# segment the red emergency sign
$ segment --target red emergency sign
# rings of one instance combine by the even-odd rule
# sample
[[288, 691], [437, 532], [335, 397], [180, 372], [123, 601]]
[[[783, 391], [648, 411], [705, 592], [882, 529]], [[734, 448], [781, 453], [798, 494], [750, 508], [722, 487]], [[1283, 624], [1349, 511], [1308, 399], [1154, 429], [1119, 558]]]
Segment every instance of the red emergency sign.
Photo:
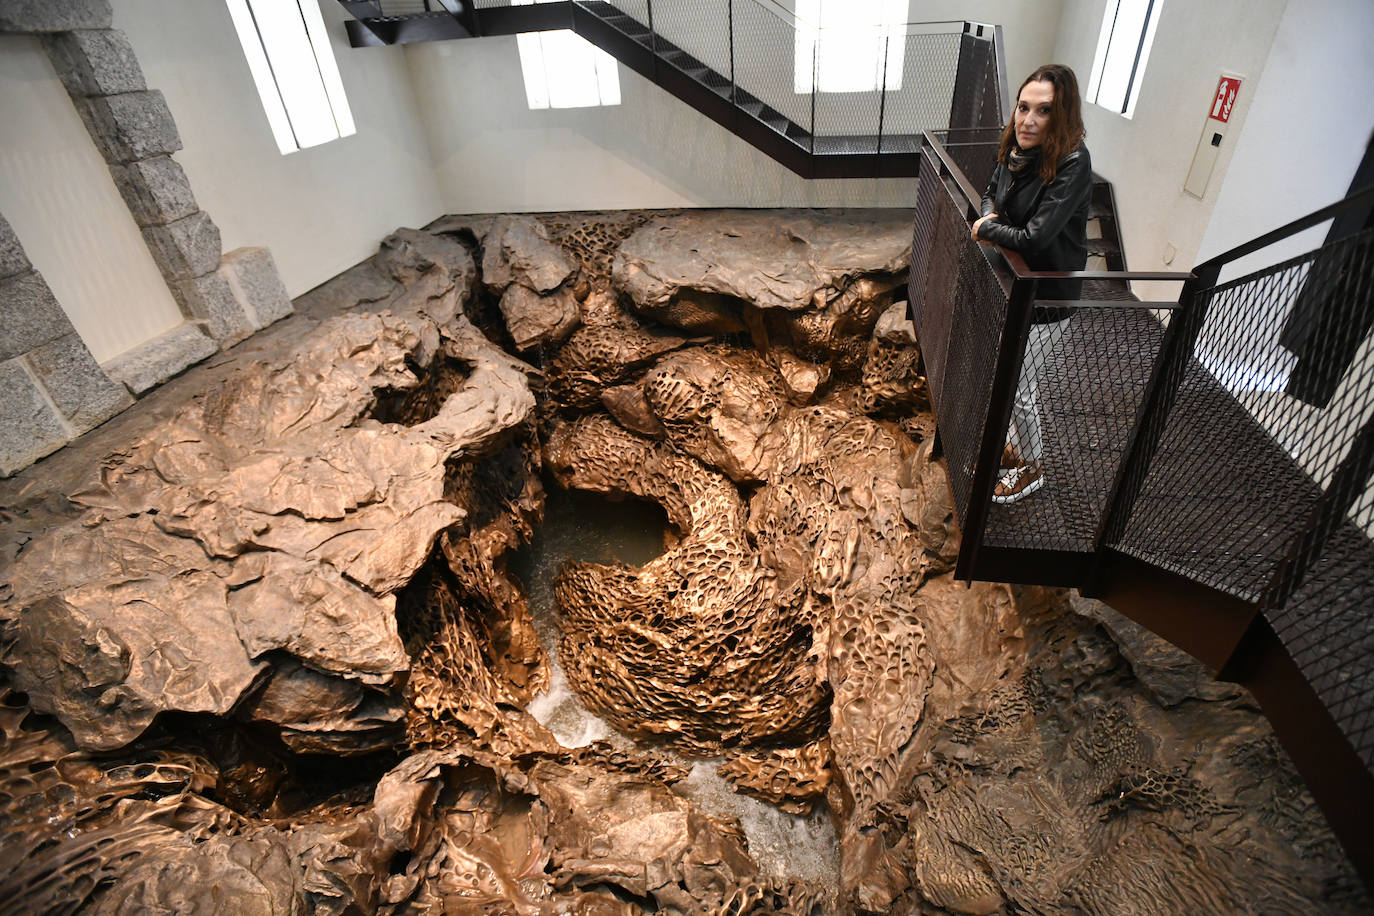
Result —
[[1222, 76], [1219, 81], [1209, 115], [1210, 118], [1224, 123], [1229, 121], [1229, 117], [1237, 97], [1241, 81], [1239, 78]]

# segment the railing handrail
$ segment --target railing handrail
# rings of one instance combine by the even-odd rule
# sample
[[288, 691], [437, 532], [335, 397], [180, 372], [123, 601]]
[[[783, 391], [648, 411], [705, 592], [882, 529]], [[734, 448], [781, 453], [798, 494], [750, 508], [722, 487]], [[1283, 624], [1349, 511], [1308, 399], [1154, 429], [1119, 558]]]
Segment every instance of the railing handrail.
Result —
[[1041, 271], [1031, 270], [1020, 253], [989, 242], [985, 243], [998, 250], [1012, 268], [1017, 278], [1028, 279], [1138, 280], [1185, 281], [1195, 276], [1193, 272], [1163, 271], [1123, 271], [1101, 270], [1057, 271]]
[[1352, 193], [1344, 198], [1281, 226], [1257, 238], [1230, 249], [1207, 260], [1196, 266], [1195, 271], [1201, 273], [1208, 269], [1216, 269], [1321, 223], [1344, 211], [1374, 198], [1374, 184]]
[[[1095, 270], [1073, 271], [1036, 271], [1029, 269], [1021, 253], [990, 243], [984, 243], [1001, 254], [1017, 279], [1150, 280], [1183, 282], [1195, 277], [1195, 272], [1153, 271], [1103, 271]], [[943, 144], [933, 137], [931, 131], [924, 131], [923, 137], [947, 169], [966, 200], [967, 206], [975, 213], [980, 211], [982, 198], [962, 170], [949, 155]], [[980, 145], [975, 143], [962, 144], [969, 146]]]
[[[949, 155], [943, 144], [934, 138], [931, 131], [923, 131], [923, 142], [930, 145], [937, 156], [946, 167], [965, 197], [968, 205], [976, 211], [981, 206], [981, 196], [973, 187], [967, 177]], [[976, 145], [971, 142], [967, 145]]]

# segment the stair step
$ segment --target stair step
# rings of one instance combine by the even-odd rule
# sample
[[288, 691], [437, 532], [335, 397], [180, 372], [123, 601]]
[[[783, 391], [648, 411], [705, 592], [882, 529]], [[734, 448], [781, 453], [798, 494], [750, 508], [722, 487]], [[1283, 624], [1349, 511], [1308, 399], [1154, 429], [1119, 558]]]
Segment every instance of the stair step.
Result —
[[646, 43], [651, 36], [651, 31], [647, 26], [631, 17], [625, 16], [615, 23], [615, 27], [627, 35], [631, 37]]
[[682, 52], [669, 54], [659, 53], [659, 58], [682, 72], [700, 81], [703, 76], [710, 72], [709, 68], [702, 64], [694, 58]]
[[788, 119], [781, 115], [775, 112], [770, 115], [765, 114], [762, 120], [771, 128], [780, 133], [786, 134], [788, 130], [789, 126], [794, 126]]
[[704, 85], [715, 90], [728, 90], [730, 86], [730, 80], [726, 77], [708, 68], [699, 80]]
[[388, 14], [380, 17], [373, 17], [363, 21], [377, 23], [388, 23], [411, 22], [432, 19], [447, 19], [452, 17], [446, 12], [421, 12]]
[[630, 16], [618, 12], [610, 15], [597, 15], [602, 21], [629, 37], [647, 45], [651, 33], [647, 26]]

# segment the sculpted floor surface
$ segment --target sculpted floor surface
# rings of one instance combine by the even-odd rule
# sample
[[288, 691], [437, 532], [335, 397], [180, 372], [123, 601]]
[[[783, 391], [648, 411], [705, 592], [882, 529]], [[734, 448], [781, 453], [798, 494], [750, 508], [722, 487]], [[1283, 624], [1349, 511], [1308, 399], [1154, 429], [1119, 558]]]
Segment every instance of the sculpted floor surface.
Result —
[[[17, 912], [184, 913], [1357, 913], [1370, 903], [1252, 701], [1108, 609], [1055, 591], [953, 581], [958, 536], [902, 297], [910, 232], [908, 211], [692, 211], [453, 217], [387, 237], [374, 258], [298, 301], [298, 314], [167, 385], [89, 437], [0, 486], [0, 862], [0, 910]], [[539, 529], [548, 486], [658, 504], [669, 524], [662, 550], [645, 563], [569, 562], [554, 577], [560, 669], [585, 706], [623, 737], [567, 748], [529, 711], [550, 686], [551, 665], [530, 613], [527, 585], [509, 567]], [[833, 821], [835, 868], [783, 876], [760, 866], [740, 825], [689, 800], [683, 761], [706, 758], [734, 788], [790, 814]]]

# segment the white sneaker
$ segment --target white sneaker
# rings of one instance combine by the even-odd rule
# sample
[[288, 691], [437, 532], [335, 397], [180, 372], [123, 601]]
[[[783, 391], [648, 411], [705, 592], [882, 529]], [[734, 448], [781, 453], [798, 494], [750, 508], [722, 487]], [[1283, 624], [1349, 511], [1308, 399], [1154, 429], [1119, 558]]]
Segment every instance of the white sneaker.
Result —
[[1045, 481], [1042, 468], [1037, 464], [1022, 464], [1003, 471], [994, 489], [993, 502], [1000, 504], [1010, 504], [1030, 495], [1043, 486]]

